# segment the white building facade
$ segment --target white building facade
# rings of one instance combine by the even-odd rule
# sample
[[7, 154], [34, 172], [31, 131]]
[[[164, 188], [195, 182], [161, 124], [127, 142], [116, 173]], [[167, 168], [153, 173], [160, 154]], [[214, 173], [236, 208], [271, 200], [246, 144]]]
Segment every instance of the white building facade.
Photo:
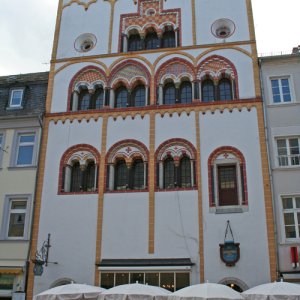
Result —
[[266, 116], [266, 121], [270, 159], [271, 174], [276, 222], [278, 273], [286, 280], [300, 282], [299, 253], [300, 240], [299, 231], [300, 213], [299, 209], [300, 205], [300, 190], [299, 186], [300, 174], [300, 122], [299, 118], [300, 108], [300, 93], [299, 86], [300, 78], [299, 74], [300, 60], [300, 55], [299, 48], [296, 47], [291, 54], [265, 57], [260, 58], [263, 91]]
[[25, 295], [30, 254], [30, 244], [33, 210], [35, 199], [35, 192], [40, 141], [42, 132], [42, 121], [45, 108], [48, 74], [47, 72], [5, 76], [0, 76], [0, 300], [9, 300], [18, 295]]
[[[275, 254], [271, 195], [260, 92], [259, 77], [251, 3], [247, 0], [219, 1], [191, 0], [85, 1], [63, 0], [59, 5], [50, 80], [40, 173], [32, 252], [40, 248], [47, 235], [51, 234], [50, 262], [40, 277], [31, 273], [29, 277], [28, 296], [35, 294], [53, 286], [72, 281], [99, 285], [106, 287], [137, 281], [176, 290], [187, 285], [207, 281], [231, 284], [240, 290], [275, 279]], [[230, 242], [234, 249], [233, 263], [227, 263], [221, 259], [220, 246]]]

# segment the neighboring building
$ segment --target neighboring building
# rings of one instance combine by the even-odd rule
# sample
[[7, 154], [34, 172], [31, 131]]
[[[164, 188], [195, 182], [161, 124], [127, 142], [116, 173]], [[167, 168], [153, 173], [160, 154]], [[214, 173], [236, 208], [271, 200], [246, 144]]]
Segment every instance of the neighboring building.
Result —
[[48, 73], [38, 73], [0, 77], [0, 300], [11, 299], [14, 292], [24, 292], [25, 288], [30, 246], [31, 222], [33, 211], [39, 149], [41, 134], [42, 119], [45, 110], [46, 94], [48, 77]]
[[285, 55], [269, 56], [260, 58], [261, 72], [266, 118], [266, 125], [268, 134], [269, 154], [272, 178], [273, 196], [277, 227], [278, 271], [280, 275], [286, 280], [293, 280], [300, 282], [299, 254], [300, 240], [300, 47], [293, 48], [293, 53]]
[[[31, 260], [35, 260], [34, 254], [51, 235], [48, 262], [41, 276], [34, 276], [32, 267], [29, 274], [28, 297], [54, 286], [73, 281], [110, 287], [119, 284], [138, 281], [174, 290], [207, 280], [231, 285], [240, 290], [276, 279], [276, 268], [272, 204], [259, 77], [251, 0], [165, 0], [94, 0], [88, 1], [60, 0], [59, 5], [51, 68], [41, 155], [32, 243]], [[220, 244], [225, 244], [227, 250], [221, 255], [226, 264], [220, 259]]]

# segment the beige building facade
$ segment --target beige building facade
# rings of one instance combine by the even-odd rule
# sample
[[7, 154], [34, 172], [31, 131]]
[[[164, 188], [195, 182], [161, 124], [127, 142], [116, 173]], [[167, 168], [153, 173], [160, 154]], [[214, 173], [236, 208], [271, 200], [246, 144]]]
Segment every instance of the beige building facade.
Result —
[[31, 74], [0, 77], [0, 300], [12, 299], [16, 293], [25, 295], [28, 266], [32, 220], [36, 183], [39, 148], [42, 129], [42, 121], [44, 112], [48, 73]]

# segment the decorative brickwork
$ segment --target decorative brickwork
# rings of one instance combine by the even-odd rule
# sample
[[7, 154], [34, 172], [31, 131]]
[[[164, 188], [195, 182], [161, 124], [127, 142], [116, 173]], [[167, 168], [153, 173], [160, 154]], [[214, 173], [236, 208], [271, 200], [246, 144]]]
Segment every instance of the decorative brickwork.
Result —
[[[179, 163], [182, 157], [186, 156], [192, 161], [197, 161], [197, 153], [196, 149], [192, 143], [184, 139], [180, 138], [173, 138], [175, 139], [170, 139], [162, 143], [157, 149], [155, 153], [155, 182], [157, 182], [158, 162], [163, 162], [166, 158], [171, 157], [173, 158], [175, 165]], [[197, 164], [195, 163], [195, 167], [194, 172], [196, 175], [195, 181], [193, 186], [189, 187], [179, 187], [164, 189], [160, 189], [156, 187], [155, 191], [174, 191], [179, 189], [182, 190], [197, 190]]]
[[111, 147], [107, 153], [106, 158], [106, 164], [110, 164], [114, 163], [119, 159], [123, 159], [127, 162], [125, 163], [131, 164], [133, 160], [137, 158], [141, 158], [144, 162], [148, 162], [148, 157], [149, 155], [147, 147], [142, 143], [136, 140], [124, 140], [119, 142], [118, 142]]
[[193, 161], [196, 157], [196, 150], [194, 146], [188, 141], [180, 138], [174, 138], [176, 139], [171, 139], [166, 141], [160, 145], [156, 151], [155, 155], [156, 161], [161, 161], [165, 160], [168, 156], [172, 157], [175, 160], [180, 160], [184, 155], [188, 156]]
[[[78, 144], [73, 146], [66, 150], [61, 159], [60, 163], [59, 172], [58, 193], [58, 194], [62, 194], [63, 170], [64, 167], [69, 164], [71, 160], [76, 159], [78, 159], [79, 162], [83, 163], [83, 159], [85, 161], [90, 159], [94, 159], [96, 165], [99, 167], [100, 155], [100, 154], [97, 149], [90, 145], [86, 144]], [[85, 193], [92, 193], [90, 192], [80, 192], [80, 194]], [[63, 194], [67, 194], [64, 191]], [[98, 193], [96, 192], [91, 192], [94, 193]], [[72, 193], [70, 194], [74, 194], [76, 193]]]
[[238, 89], [238, 75], [235, 67], [233, 63], [226, 58], [218, 55], [213, 55], [200, 62], [197, 68], [197, 79], [201, 80], [206, 77], [208, 77], [215, 81], [217, 83], [220, 79], [225, 77], [235, 81], [235, 93], [236, 97], [234, 98], [239, 98]]
[[99, 83], [99, 82], [105, 86], [107, 85], [107, 82], [105, 72], [99, 68], [94, 66], [86, 66], [75, 74], [72, 79], [69, 86], [68, 96], [67, 111], [70, 111], [71, 107], [70, 106], [72, 94], [73, 91], [78, 89], [80, 84], [80, 83], [85, 84], [87, 88], [93, 89], [94, 84]]
[[167, 61], [163, 64], [160, 67], [157, 71], [155, 76], [155, 80], [156, 84], [163, 84], [163, 80], [169, 76], [173, 76], [175, 80], [175, 82], [180, 82], [182, 77], [187, 76], [191, 81], [195, 79], [195, 70], [193, 65], [189, 62], [181, 58], [174, 58], [172, 59]]
[[127, 34], [133, 29], [137, 31], [140, 35], [144, 37], [149, 29], [152, 28], [156, 31], [158, 35], [162, 34], [165, 27], [170, 25], [174, 30], [181, 29], [181, 9], [163, 10], [163, 0], [138, 0], [138, 13], [125, 14], [121, 15], [120, 25], [119, 44], [119, 50], [121, 53], [121, 40], [123, 34]]
[[147, 68], [142, 64], [136, 61], [132, 60], [128, 60], [126, 61], [121, 63], [114, 68], [111, 72], [111, 74], [109, 80], [109, 87], [110, 85], [113, 89], [114, 88], [118, 85], [120, 81], [128, 88], [133, 88], [136, 84], [137, 82], [141, 82], [146, 85], [149, 85], [150, 81], [150, 74]]
[[243, 180], [243, 200], [242, 205], [248, 205], [248, 196], [247, 179], [246, 164], [245, 159], [242, 153], [242, 152], [235, 148], [230, 146], [222, 146], [224, 147], [220, 147], [213, 151], [209, 157], [208, 162], [208, 179], [209, 195], [210, 207], [212, 207], [216, 206], [213, 195], [214, 194], [213, 189], [214, 189], [212, 169], [217, 159], [225, 159], [234, 158], [238, 160], [239, 162], [239, 167], [241, 168], [242, 172], [241, 176], [241, 180]]
[[73, 3], [77, 3], [79, 5], [83, 6], [85, 10], [88, 10], [89, 6], [92, 4], [97, 2], [97, 0], [70, 0], [70, 1], [66, 3], [63, 7], [63, 10], [66, 6], [67, 7], [73, 4]]

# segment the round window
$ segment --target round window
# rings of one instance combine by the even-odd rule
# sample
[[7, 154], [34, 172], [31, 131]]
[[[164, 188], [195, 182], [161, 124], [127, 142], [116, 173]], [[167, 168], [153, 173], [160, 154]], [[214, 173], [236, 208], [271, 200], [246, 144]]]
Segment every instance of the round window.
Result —
[[234, 32], [235, 30], [235, 26], [234, 22], [228, 19], [217, 19], [212, 25], [211, 30], [213, 35], [218, 38], [223, 39], [230, 37]]
[[75, 44], [74, 44], [76, 51], [81, 52], [87, 52], [94, 48], [96, 44], [97, 41], [95, 36], [94, 35], [89, 33], [86, 33], [81, 35], [75, 40]]

